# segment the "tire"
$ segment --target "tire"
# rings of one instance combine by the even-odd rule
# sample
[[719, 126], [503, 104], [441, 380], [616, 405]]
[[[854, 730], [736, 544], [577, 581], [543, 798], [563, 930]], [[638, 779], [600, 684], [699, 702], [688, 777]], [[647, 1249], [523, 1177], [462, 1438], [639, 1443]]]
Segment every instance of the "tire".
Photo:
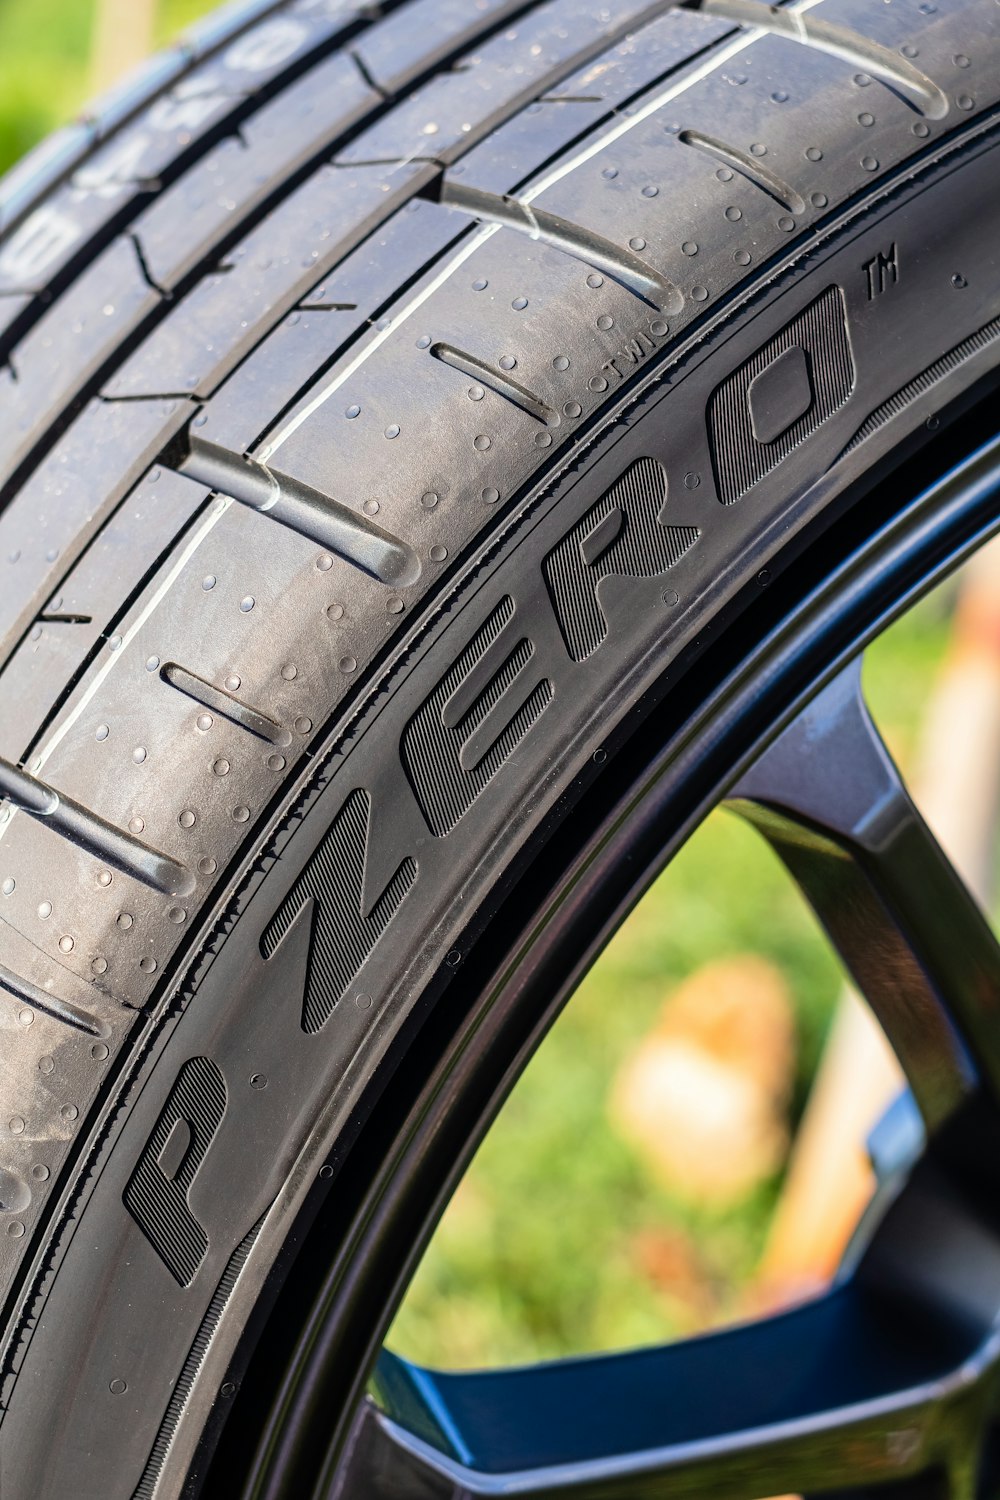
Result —
[[[722, 637], [742, 651], [762, 628], [763, 584], [795, 583], [801, 556], [846, 516], [863, 529], [875, 484], [989, 389], [1000, 357], [998, 134], [1000, 10], [989, 0], [882, 6], [839, 0], [791, 13], [750, 0], [620, 3], [294, 0], [230, 8], [22, 164], [0, 189], [0, 633], [2, 657], [0, 884], [2, 1402], [0, 1484], [4, 1500], [100, 1500], [225, 1493], [211, 1460], [260, 1328], [254, 1314], [288, 1279], [307, 1222], [346, 1185], [355, 1142], [422, 1025], [456, 995], [473, 1004], [471, 952], [503, 953], [511, 936], [496, 914], [512, 886], [544, 893], [548, 843], [612, 782], [650, 705], [682, 725], [709, 685], [703, 652]], [[269, 1495], [312, 1493], [261, 1458]]]

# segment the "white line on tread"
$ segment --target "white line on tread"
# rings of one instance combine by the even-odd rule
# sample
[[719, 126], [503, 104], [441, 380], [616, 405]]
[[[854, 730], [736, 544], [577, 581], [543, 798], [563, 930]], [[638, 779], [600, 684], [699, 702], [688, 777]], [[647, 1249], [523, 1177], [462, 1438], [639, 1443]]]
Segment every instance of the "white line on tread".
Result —
[[[72, 710], [53, 732], [37, 756], [32, 761], [31, 773], [36, 774], [44, 767], [57, 747], [82, 714], [107, 676], [120, 661], [138, 632], [155, 611], [202, 542], [228, 508], [235, 503], [228, 497], [219, 496], [215, 501], [163, 581], [124, 635], [120, 646], [104, 663]], [[13, 808], [7, 821], [0, 825], [0, 840], [13, 822], [19, 810]]]
[[229, 497], [219, 496], [213, 503], [209, 514], [205, 517], [160, 585], [124, 635], [121, 645], [99, 671], [75, 707], [49, 738], [35, 762], [38, 769], [43, 767], [71, 727], [79, 718], [101, 684], [117, 663], [142, 627], [155, 611], [206, 536], [234, 502]]

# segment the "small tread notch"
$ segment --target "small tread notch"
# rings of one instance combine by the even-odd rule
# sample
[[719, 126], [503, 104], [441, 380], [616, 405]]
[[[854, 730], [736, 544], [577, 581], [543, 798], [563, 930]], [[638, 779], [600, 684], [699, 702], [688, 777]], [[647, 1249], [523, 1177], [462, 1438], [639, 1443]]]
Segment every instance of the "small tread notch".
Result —
[[790, 214], [801, 215], [807, 213], [807, 205], [795, 189], [765, 167], [755, 158], [733, 146], [693, 130], [683, 130], [678, 138], [682, 144], [698, 149], [722, 162], [764, 191]]
[[928, 118], [941, 119], [948, 113], [949, 105], [945, 92], [919, 69], [898, 53], [852, 29], [790, 7], [786, 9], [757, 0], [695, 0], [688, 8], [724, 20], [731, 21], [782, 36], [838, 58], [869, 73], [899, 92], [910, 105]]
[[168, 895], [188, 895], [195, 887], [195, 877], [187, 867], [111, 824], [96, 814], [5, 760], [0, 759], [0, 795], [29, 816], [40, 820], [74, 844], [150, 887]]
[[434, 358], [487, 386], [546, 426], [559, 426], [560, 419], [559, 414], [534, 393], [477, 357], [446, 343], [439, 342], [432, 345], [429, 351]]
[[274, 520], [307, 537], [388, 586], [400, 588], [414, 584], [421, 573], [419, 560], [413, 548], [333, 498], [309, 485], [270, 468], [256, 460], [205, 440], [192, 441], [186, 456], [174, 457], [170, 467], [254, 510], [270, 515]]
[[92, 1036], [100, 1037], [106, 1034], [106, 1028], [90, 1013], [82, 1008], [55, 995], [35, 984], [15, 974], [4, 965], [0, 964], [0, 988], [22, 1003], [29, 1005], [53, 1019]]
[[616, 280], [644, 301], [671, 315], [679, 314], [684, 300], [680, 290], [638, 255], [589, 229], [510, 196], [504, 196], [446, 180], [441, 184], [439, 200], [442, 205], [465, 212], [485, 223], [494, 223], [517, 231], [561, 251]]
[[291, 735], [289, 731], [263, 713], [176, 663], [167, 661], [160, 669], [160, 676], [163, 681], [200, 704], [277, 747], [291, 744]]

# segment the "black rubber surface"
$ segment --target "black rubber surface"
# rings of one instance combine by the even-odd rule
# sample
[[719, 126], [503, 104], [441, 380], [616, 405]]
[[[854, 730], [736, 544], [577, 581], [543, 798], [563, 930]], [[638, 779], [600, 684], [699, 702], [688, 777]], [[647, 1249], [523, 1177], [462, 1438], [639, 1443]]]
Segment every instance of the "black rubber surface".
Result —
[[4, 1293], [0, 1489], [5, 1500], [178, 1494], [240, 1329], [319, 1163], [430, 977], [460, 966], [463, 924], [641, 696], [805, 525], [998, 361], [1000, 205], [993, 115], [1000, 98], [1000, 10], [994, 0], [827, 0], [790, 14], [746, 0], [622, 4], [295, 1], [236, 8], [17, 170], [0, 189], [0, 889], [0, 1289]]

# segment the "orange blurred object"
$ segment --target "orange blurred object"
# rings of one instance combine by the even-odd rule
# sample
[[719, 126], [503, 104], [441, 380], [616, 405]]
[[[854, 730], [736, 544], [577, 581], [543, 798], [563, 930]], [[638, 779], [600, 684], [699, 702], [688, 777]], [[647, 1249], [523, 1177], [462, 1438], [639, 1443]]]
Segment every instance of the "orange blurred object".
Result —
[[666, 1186], [693, 1201], [721, 1204], [739, 1199], [780, 1166], [787, 1148], [786, 1106], [794, 1067], [794, 1026], [791, 999], [781, 971], [757, 955], [742, 955], [710, 963], [685, 980], [666, 1001], [658, 1024], [625, 1062], [614, 1082], [610, 1104], [611, 1119]]

